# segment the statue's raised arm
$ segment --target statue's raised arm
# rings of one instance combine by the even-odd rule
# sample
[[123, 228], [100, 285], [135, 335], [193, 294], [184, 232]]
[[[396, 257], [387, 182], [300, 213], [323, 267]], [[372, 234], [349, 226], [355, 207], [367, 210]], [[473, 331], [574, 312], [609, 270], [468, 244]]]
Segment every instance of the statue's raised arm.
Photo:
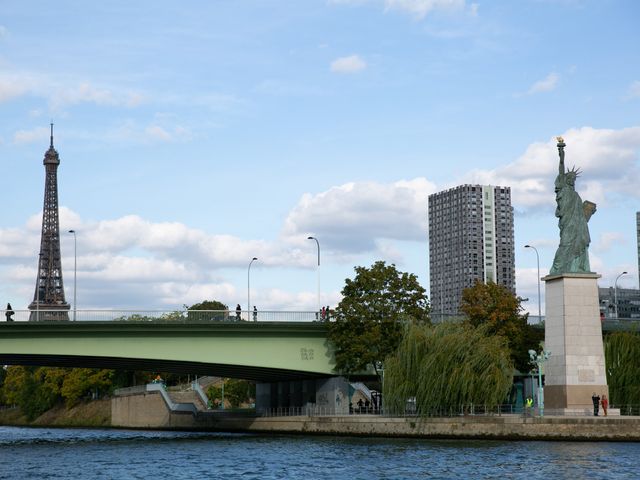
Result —
[[557, 136], [557, 145], [560, 159], [559, 164], [559, 175], [564, 175], [565, 173], [564, 158], [565, 154], [564, 152], [564, 148], [566, 144], [564, 142], [563, 137], [559, 136], [558, 138]]
[[557, 137], [557, 145], [560, 159], [558, 175], [555, 181], [556, 204], [557, 202], [556, 215], [559, 219], [560, 239], [560, 244], [556, 252], [550, 275], [558, 275], [564, 273], [590, 273], [588, 250], [590, 239], [587, 222], [596, 209], [595, 203], [586, 201], [584, 203], [575, 189], [575, 182], [580, 173], [578, 169], [573, 168], [567, 171], [564, 162], [564, 150], [565, 144], [562, 137]]

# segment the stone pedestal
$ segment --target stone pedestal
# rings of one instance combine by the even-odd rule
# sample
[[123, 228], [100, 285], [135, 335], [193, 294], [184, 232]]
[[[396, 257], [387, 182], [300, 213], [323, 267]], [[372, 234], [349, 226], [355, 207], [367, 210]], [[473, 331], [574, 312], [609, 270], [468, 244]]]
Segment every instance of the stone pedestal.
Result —
[[608, 393], [599, 305], [597, 279], [601, 276], [593, 273], [583, 274], [565, 274], [544, 277], [546, 293], [545, 348], [551, 354], [544, 366], [545, 380], [545, 409], [553, 409], [570, 413], [586, 413], [593, 408], [591, 397], [594, 391], [600, 396]]

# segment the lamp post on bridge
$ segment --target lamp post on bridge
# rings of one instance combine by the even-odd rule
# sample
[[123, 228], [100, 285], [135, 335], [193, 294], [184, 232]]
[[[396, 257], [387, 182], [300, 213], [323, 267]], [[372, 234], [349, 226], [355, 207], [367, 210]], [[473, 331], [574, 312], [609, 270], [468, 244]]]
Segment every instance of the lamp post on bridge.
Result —
[[316, 240], [315, 241], [317, 245], [317, 315], [319, 315], [321, 307], [320, 306], [320, 246], [319, 242], [317, 238], [312, 236], [310, 236], [306, 239], [312, 240]]
[[624, 271], [616, 277], [616, 279], [614, 283], [614, 300], [615, 310], [616, 320], [620, 319], [619, 318], [618, 309], [617, 286], [617, 283], [619, 278], [624, 275], [628, 273], [629, 272]]
[[536, 254], [537, 262], [537, 276], [538, 298], [538, 323], [542, 322], [541, 315], [541, 305], [540, 280], [541, 282], [540, 275], [540, 268], [539, 255], [538, 250], [534, 247], [530, 245], [525, 245], [525, 248], [530, 248], [534, 250]]
[[247, 279], [247, 299], [248, 297], [247, 304], [247, 321], [249, 321], [251, 308], [250, 297], [250, 272], [251, 266], [253, 262], [258, 260], [258, 258], [257, 257], [253, 257], [249, 264], [248, 268]]
[[74, 242], [74, 301], [73, 316], [73, 320], [76, 321], [77, 305], [76, 293], [77, 291], [77, 244], [76, 231], [72, 229], [67, 232], [73, 234]]

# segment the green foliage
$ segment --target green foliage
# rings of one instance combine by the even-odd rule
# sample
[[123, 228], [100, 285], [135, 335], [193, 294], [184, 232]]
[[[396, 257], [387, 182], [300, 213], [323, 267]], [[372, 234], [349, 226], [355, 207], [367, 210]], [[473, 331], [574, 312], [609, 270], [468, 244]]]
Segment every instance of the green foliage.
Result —
[[[216, 300], [208, 300], [189, 306], [185, 305], [185, 308], [188, 310], [187, 317], [189, 321], [205, 321], [209, 320], [218, 321], [224, 321], [229, 319], [229, 307], [225, 304]], [[197, 311], [210, 311], [207, 313], [201, 313]]]
[[7, 369], [5, 381], [2, 387], [3, 397], [7, 404], [18, 405], [28, 419], [32, 420], [54, 406], [60, 398], [60, 391], [65, 369], [56, 368], [12, 366]]
[[0, 394], [5, 404], [18, 405], [28, 419], [32, 420], [51, 408], [58, 403], [64, 400], [69, 408], [74, 405], [87, 394], [95, 391], [102, 392], [108, 391], [111, 387], [112, 370], [59, 368], [49, 367], [37, 367], [9, 366], [7, 370]]
[[609, 388], [609, 400], [612, 405], [640, 405], [640, 334], [628, 332], [620, 332], [605, 336], [604, 346], [607, 380]]
[[69, 371], [65, 377], [60, 392], [65, 401], [67, 408], [70, 408], [78, 403], [83, 397], [92, 392], [103, 392], [109, 390], [112, 384], [112, 379], [114, 374], [113, 370], [78, 368], [74, 368]]
[[509, 357], [509, 350], [503, 337], [488, 334], [486, 326], [478, 327], [457, 323], [442, 323], [434, 326], [410, 324], [406, 327], [400, 344], [395, 354], [388, 357], [385, 362], [384, 381], [385, 403], [389, 411], [403, 413], [408, 399], [415, 398], [417, 414], [426, 415], [445, 409], [457, 410], [470, 404], [493, 406], [500, 404], [506, 397], [512, 385], [513, 365]]
[[329, 339], [335, 348], [336, 371], [345, 374], [356, 373], [371, 367], [377, 370], [377, 364], [396, 350], [402, 336], [403, 324], [409, 322], [429, 322], [429, 306], [425, 291], [414, 274], [399, 272], [394, 265], [387, 265], [382, 261], [377, 261], [371, 268], [355, 267], [356, 275], [354, 279], [346, 279], [342, 292], [343, 298], [335, 312], [335, 321], [329, 324]]
[[2, 387], [2, 396], [6, 405], [16, 405], [19, 403], [20, 393], [26, 381], [26, 378], [29, 374], [27, 367], [19, 366], [9, 366], [6, 370], [6, 375]]
[[[235, 408], [239, 406], [243, 403], [248, 403], [253, 399], [255, 399], [256, 391], [255, 384], [246, 380], [232, 379], [224, 379], [224, 397], [225, 403], [229, 403], [232, 408]], [[222, 386], [212, 385], [207, 389], [207, 394], [211, 402], [216, 405], [221, 405], [222, 401]]]
[[539, 350], [540, 342], [545, 338], [543, 329], [537, 329], [527, 323], [528, 314], [522, 314], [521, 298], [512, 293], [507, 287], [492, 282], [486, 283], [477, 281], [474, 286], [464, 290], [462, 294], [460, 310], [466, 315], [468, 323], [473, 326], [485, 325], [489, 335], [500, 335], [506, 338], [510, 350], [510, 354], [516, 369], [523, 373], [529, 372], [531, 368], [528, 350]]
[[180, 321], [184, 321], [185, 318], [182, 311], [174, 311], [172, 312], [164, 313], [156, 317], [147, 315], [137, 314], [133, 314], [125, 316], [118, 317], [113, 320], [114, 321], [141, 322], [165, 322]]

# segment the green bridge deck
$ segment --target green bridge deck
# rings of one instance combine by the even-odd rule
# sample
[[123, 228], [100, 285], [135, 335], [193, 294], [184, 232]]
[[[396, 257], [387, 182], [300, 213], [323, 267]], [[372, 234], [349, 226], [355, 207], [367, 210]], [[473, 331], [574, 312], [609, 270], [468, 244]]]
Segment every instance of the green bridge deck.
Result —
[[0, 324], [0, 364], [123, 369], [211, 375], [261, 381], [273, 381], [325, 377], [333, 375], [333, 353], [328, 344], [326, 325], [318, 322], [222, 322], [200, 323], [168, 322], [113, 322], [78, 321], [74, 322], [17, 322]]

